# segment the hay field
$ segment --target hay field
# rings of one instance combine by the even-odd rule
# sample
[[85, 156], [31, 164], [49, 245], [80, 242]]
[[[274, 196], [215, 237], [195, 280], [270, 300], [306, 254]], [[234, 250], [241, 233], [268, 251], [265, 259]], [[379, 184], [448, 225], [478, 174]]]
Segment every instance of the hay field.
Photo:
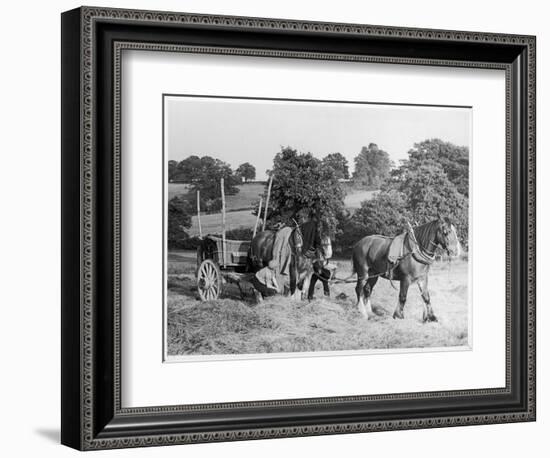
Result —
[[[373, 309], [378, 314], [374, 319], [366, 321], [355, 308], [354, 284], [332, 285], [331, 298], [324, 298], [319, 283], [314, 301], [292, 301], [289, 297], [277, 296], [256, 304], [251, 293], [243, 302], [235, 285], [225, 285], [223, 298], [201, 303], [197, 298], [194, 275], [196, 255], [192, 252], [170, 252], [169, 257], [167, 319], [167, 345], [169, 355], [222, 355], [352, 350], [454, 347], [468, 345], [468, 274], [467, 261], [440, 262], [433, 265], [430, 275], [430, 289], [434, 310], [440, 322], [422, 323], [422, 300], [416, 286], [410, 287], [404, 320], [393, 320], [392, 315], [398, 295], [387, 280], [379, 279], [372, 296]], [[349, 275], [351, 269], [350, 260], [338, 260], [338, 276], [342, 278]], [[245, 287], [251, 292], [250, 286]]]

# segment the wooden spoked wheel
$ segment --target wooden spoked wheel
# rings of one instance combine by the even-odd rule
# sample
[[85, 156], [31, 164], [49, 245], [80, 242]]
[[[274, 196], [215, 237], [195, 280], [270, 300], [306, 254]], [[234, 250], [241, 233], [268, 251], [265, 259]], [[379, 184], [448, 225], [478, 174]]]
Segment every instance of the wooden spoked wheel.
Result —
[[222, 279], [219, 267], [212, 259], [205, 259], [199, 266], [197, 274], [197, 282], [199, 297], [204, 301], [217, 299], [220, 295], [222, 286]]

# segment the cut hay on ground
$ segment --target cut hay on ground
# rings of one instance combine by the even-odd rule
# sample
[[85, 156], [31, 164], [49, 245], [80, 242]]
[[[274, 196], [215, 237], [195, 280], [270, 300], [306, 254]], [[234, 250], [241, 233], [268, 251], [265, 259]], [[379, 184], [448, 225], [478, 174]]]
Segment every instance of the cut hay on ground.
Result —
[[[372, 300], [377, 317], [367, 322], [355, 308], [354, 284], [333, 285], [332, 298], [320, 298], [321, 290], [317, 290], [318, 298], [312, 301], [293, 301], [289, 298], [278, 296], [255, 305], [251, 297], [246, 301], [240, 301], [237, 288], [228, 284], [224, 297], [215, 301], [201, 302], [196, 299], [195, 282], [185, 256], [179, 261], [172, 255], [168, 287], [167, 339], [169, 355], [220, 355], [386, 349], [428, 348], [468, 345], [468, 311], [467, 262], [462, 261], [451, 264], [441, 263], [434, 265], [430, 278], [432, 301], [439, 323], [422, 323], [422, 302], [416, 286], [411, 287], [405, 312], [406, 320], [395, 320], [391, 317], [398, 295], [388, 281], [380, 280], [376, 286]], [[339, 261], [341, 276], [349, 274], [349, 261]]]

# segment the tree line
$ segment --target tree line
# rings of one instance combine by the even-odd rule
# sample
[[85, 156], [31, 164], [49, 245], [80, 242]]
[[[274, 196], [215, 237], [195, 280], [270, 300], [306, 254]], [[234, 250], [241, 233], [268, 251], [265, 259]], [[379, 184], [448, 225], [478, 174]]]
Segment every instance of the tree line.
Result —
[[449, 217], [457, 229], [457, 233], [463, 246], [467, 248], [468, 244], [469, 202], [469, 148], [436, 139], [430, 139], [416, 144], [408, 151], [408, 159], [404, 160], [397, 168], [392, 169], [388, 177], [381, 185], [380, 192], [373, 199], [362, 202], [360, 209], [348, 217], [345, 224], [350, 223], [346, 232], [352, 239], [364, 233], [376, 233], [392, 236], [400, 233], [408, 220], [414, 225], [428, 222], [440, 215]]
[[233, 171], [229, 164], [211, 156], [201, 156], [193, 155], [181, 161], [169, 160], [168, 165], [168, 181], [189, 184], [190, 190], [187, 196], [174, 196], [168, 203], [168, 247], [182, 247], [188, 237], [187, 231], [191, 226], [192, 222], [191, 215], [196, 213], [197, 203], [197, 195], [200, 195], [200, 207], [202, 212], [219, 212], [222, 206], [221, 193], [221, 178], [224, 178], [224, 191], [227, 196], [236, 195], [239, 191], [238, 185], [256, 178], [256, 168], [246, 161]]
[[362, 202], [360, 208], [355, 211], [345, 208], [344, 202], [345, 192], [344, 185], [339, 178], [346, 176], [345, 162], [335, 155], [319, 160], [309, 153], [300, 153], [290, 147], [284, 148], [275, 157], [272, 172], [276, 178], [273, 183], [270, 219], [287, 221], [315, 218], [331, 233], [336, 251], [344, 254], [362, 237], [372, 234], [395, 236], [404, 230], [407, 223], [420, 224], [433, 220], [439, 215], [448, 216], [455, 225], [462, 244], [467, 248], [468, 239], [469, 153], [468, 148], [437, 139], [428, 139], [414, 145], [408, 152], [408, 158], [396, 166], [390, 161], [388, 154], [373, 143], [363, 148], [355, 160], [355, 169], [351, 181], [354, 189], [379, 190], [374, 197]]
[[[467, 247], [468, 235], [468, 188], [469, 152], [467, 147], [457, 146], [439, 139], [429, 139], [414, 145], [408, 152], [408, 158], [396, 166], [386, 152], [373, 143], [362, 148], [354, 161], [354, 172], [350, 175], [347, 159], [340, 153], [332, 153], [319, 160], [310, 153], [302, 153], [289, 146], [281, 148], [274, 158], [273, 167], [267, 173], [274, 176], [271, 193], [268, 220], [271, 224], [278, 222], [288, 223], [315, 218], [332, 235], [336, 250], [344, 253], [363, 236], [376, 233], [391, 236], [401, 233], [408, 221], [414, 224], [421, 224], [435, 218], [439, 214], [448, 216], [453, 220], [462, 243]], [[220, 177], [224, 178], [226, 196], [238, 193], [237, 184], [255, 178], [255, 169], [251, 172], [246, 162], [233, 171], [227, 163], [207, 156], [192, 156], [180, 162], [169, 161], [169, 177], [176, 181], [189, 183], [193, 197], [199, 189], [201, 196], [201, 210], [216, 211], [221, 207]], [[178, 245], [178, 241], [187, 237], [185, 230], [191, 226], [191, 215], [196, 207], [196, 196], [186, 200], [175, 196], [169, 203], [168, 245]], [[379, 191], [374, 197], [361, 203], [361, 207], [354, 212], [345, 208], [344, 199], [347, 188]], [[243, 175], [248, 168], [248, 176]]]

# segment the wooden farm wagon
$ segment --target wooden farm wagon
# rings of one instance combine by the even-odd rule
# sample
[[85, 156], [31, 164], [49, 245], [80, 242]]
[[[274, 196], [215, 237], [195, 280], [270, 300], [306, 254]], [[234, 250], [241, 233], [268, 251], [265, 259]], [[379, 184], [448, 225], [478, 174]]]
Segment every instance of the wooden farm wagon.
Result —
[[241, 285], [241, 282], [250, 280], [253, 274], [247, 272], [247, 260], [250, 241], [231, 240], [227, 240], [222, 237], [208, 235], [202, 239], [202, 242], [197, 251], [197, 286], [199, 295], [202, 301], [216, 299], [220, 296], [224, 283], [232, 283], [237, 284], [242, 295], [244, 295]]
[[[221, 182], [222, 212], [221, 216], [222, 236], [207, 235], [203, 238], [200, 220], [200, 192], [197, 193], [197, 210], [199, 230], [201, 242], [197, 250], [197, 269], [196, 273], [198, 294], [202, 301], [217, 299], [221, 294], [224, 283], [232, 283], [237, 285], [243, 299], [244, 295], [242, 283], [251, 281], [254, 274], [249, 272], [248, 265], [248, 252], [252, 241], [234, 240], [226, 239], [224, 179], [222, 177]], [[265, 229], [266, 218], [272, 181], [272, 177], [270, 177], [263, 221], [262, 230]], [[256, 222], [253, 231], [254, 239], [262, 210], [262, 198], [260, 201]]]

